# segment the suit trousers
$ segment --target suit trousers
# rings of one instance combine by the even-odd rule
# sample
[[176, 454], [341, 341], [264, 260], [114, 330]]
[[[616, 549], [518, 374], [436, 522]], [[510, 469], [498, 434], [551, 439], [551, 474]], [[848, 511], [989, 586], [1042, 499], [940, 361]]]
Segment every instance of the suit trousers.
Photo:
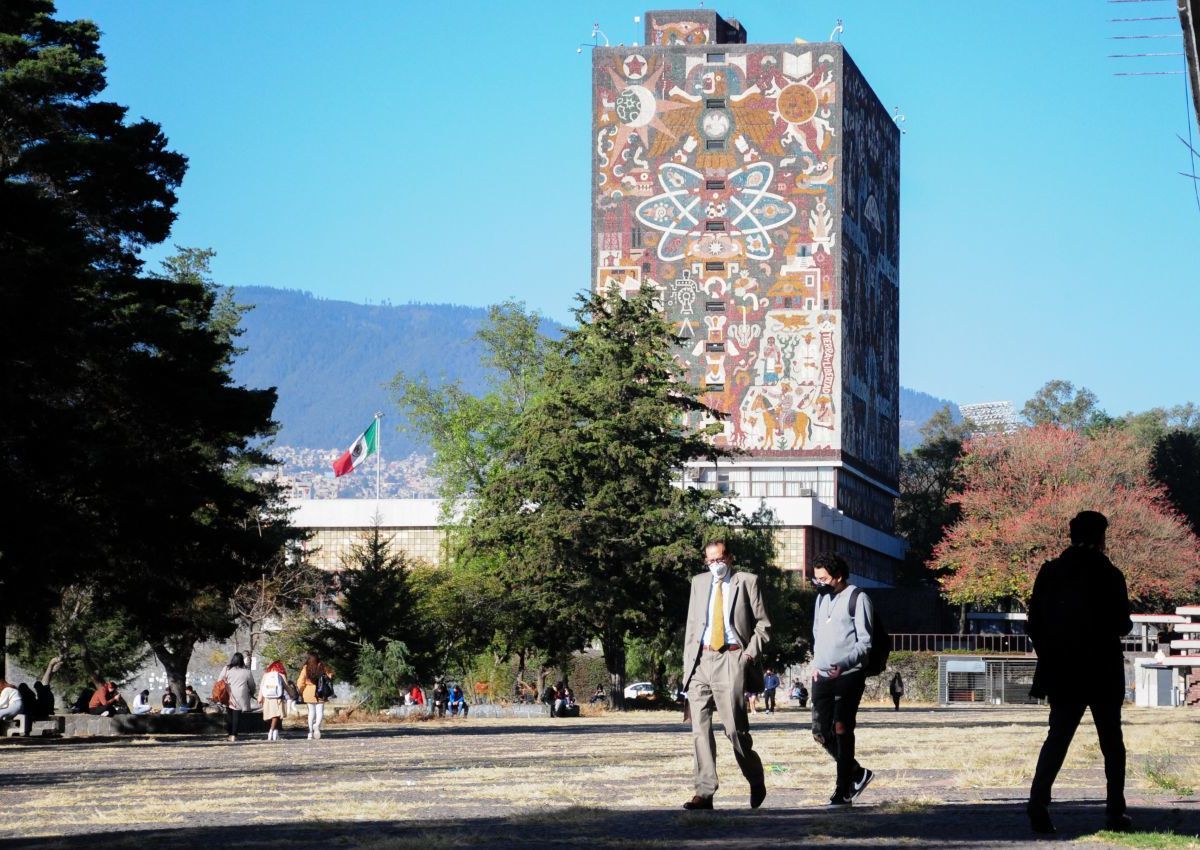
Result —
[[1119, 696], [1090, 701], [1078, 698], [1050, 699], [1049, 731], [1040, 753], [1030, 793], [1030, 805], [1043, 808], [1050, 803], [1052, 786], [1063, 763], [1071, 742], [1086, 709], [1090, 707], [1104, 761], [1106, 781], [1106, 811], [1109, 816], [1117, 816], [1125, 813], [1126, 807], [1124, 793], [1126, 754], [1121, 727], [1121, 713], [1122, 701]]
[[688, 687], [688, 699], [691, 717], [695, 760], [695, 794], [710, 798], [719, 788], [716, 767], [716, 743], [712, 725], [712, 716], [714, 709], [719, 713], [726, 737], [731, 741], [738, 766], [752, 788], [763, 785], [764, 772], [761, 760], [753, 749], [743, 692], [745, 663], [741, 649], [719, 653], [703, 650]]

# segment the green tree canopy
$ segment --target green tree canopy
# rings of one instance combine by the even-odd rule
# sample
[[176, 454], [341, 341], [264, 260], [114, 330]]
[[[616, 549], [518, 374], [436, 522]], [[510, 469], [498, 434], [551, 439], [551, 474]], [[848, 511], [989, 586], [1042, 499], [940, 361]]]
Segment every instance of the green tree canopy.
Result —
[[528, 409], [541, 386], [546, 363], [548, 339], [540, 332], [542, 317], [535, 312], [527, 312], [521, 302], [509, 301], [489, 307], [487, 321], [475, 336], [485, 345], [484, 361], [496, 378], [491, 391], [480, 396], [469, 393], [459, 381], [438, 384], [427, 375], [410, 376], [400, 371], [392, 381], [392, 391], [409, 427], [427, 435], [434, 453], [433, 471], [442, 481], [443, 515], [450, 520], [461, 498], [482, 491], [511, 437], [520, 416]]
[[648, 290], [628, 299], [596, 294], [581, 298], [576, 327], [552, 345], [543, 387], [517, 421], [512, 437], [469, 513], [465, 536], [468, 551], [488, 557], [500, 566], [499, 577], [544, 628], [577, 648], [598, 636], [613, 683], [615, 705], [622, 701], [626, 640], [632, 638], [650, 639], [682, 620], [687, 585], [706, 531], [715, 494], [678, 486], [679, 471], [686, 462], [715, 455], [704, 434], [685, 428], [685, 414], [708, 411], [684, 379], [672, 351], [677, 341]]
[[164, 240], [174, 219], [175, 192], [187, 167], [185, 157], [170, 151], [158, 125], [149, 121], [126, 122], [126, 108], [98, 98], [106, 83], [97, 27], [89, 21], [58, 21], [49, 0], [16, 0], [0, 8], [0, 257], [0, 354], [5, 364], [5, 380], [0, 387], [0, 474], [11, 492], [20, 493], [0, 532], [0, 623], [19, 622], [45, 632], [62, 588], [109, 561], [107, 468], [110, 455], [136, 456], [127, 444], [109, 444], [111, 415], [126, 416], [117, 376], [138, 347], [152, 344], [125, 320], [142, 295], [137, 248]]
[[957, 469], [964, 442], [968, 437], [970, 425], [964, 422], [955, 423], [949, 407], [943, 407], [922, 428], [923, 442], [916, 448], [901, 455], [899, 482], [900, 496], [896, 505], [896, 532], [906, 540], [907, 550], [902, 578], [907, 581], [923, 582], [931, 578], [926, 566], [947, 531], [961, 516], [960, 507], [953, 497], [961, 489]]
[[1098, 406], [1098, 399], [1092, 391], [1083, 387], [1076, 389], [1070, 381], [1055, 379], [1044, 384], [1023, 407], [1022, 413], [1033, 426], [1051, 425], [1076, 430], [1082, 430], [1108, 418]]

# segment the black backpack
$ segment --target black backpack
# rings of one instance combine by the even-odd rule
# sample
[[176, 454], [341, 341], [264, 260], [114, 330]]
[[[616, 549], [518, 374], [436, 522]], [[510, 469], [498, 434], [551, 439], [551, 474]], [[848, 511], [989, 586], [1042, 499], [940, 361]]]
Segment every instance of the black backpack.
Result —
[[334, 698], [336, 694], [335, 695], [332, 679], [326, 674], [322, 672], [316, 684], [315, 692], [318, 699], [326, 700]]
[[[873, 615], [870, 622], [871, 636], [871, 645], [868, 656], [863, 665], [863, 671], [866, 676], [874, 676], [883, 673], [887, 668], [887, 662], [890, 655], [892, 640], [881, 615], [877, 608], [873, 607]], [[853, 591], [849, 601], [849, 616], [853, 622], [856, 616], [857, 598], [863, 591], [856, 587]]]

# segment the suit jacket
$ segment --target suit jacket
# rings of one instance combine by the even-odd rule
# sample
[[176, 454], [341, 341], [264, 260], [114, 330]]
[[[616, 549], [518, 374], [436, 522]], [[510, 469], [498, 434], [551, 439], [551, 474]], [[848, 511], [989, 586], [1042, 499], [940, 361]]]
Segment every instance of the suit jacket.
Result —
[[[730, 581], [730, 619], [739, 636], [745, 643], [744, 652], [759, 661], [770, 638], [771, 626], [756, 574], [734, 571]], [[692, 578], [683, 654], [684, 664], [683, 691], [687, 690], [702, 653], [701, 641], [708, 619], [710, 594], [713, 578], [709, 570]]]
[[1026, 631], [1033, 641], [1037, 662], [1031, 696], [1089, 701], [1099, 698], [1120, 700], [1125, 692], [1124, 659], [1121, 638], [1131, 630], [1130, 607], [1124, 575], [1101, 552], [1083, 547], [1070, 547], [1057, 558], [1044, 564], [1039, 572], [1030, 598]]

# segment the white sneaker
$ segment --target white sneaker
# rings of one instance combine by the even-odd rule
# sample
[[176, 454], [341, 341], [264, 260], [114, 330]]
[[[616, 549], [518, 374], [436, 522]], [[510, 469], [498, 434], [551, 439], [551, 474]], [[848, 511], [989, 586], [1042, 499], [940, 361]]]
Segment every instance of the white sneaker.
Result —
[[314, 728], [313, 735], [314, 739], [320, 739], [321, 737], [321, 732], [319, 728], [315, 729]]
[[308, 741], [313, 739], [313, 733], [314, 732], [310, 731], [307, 736]]

